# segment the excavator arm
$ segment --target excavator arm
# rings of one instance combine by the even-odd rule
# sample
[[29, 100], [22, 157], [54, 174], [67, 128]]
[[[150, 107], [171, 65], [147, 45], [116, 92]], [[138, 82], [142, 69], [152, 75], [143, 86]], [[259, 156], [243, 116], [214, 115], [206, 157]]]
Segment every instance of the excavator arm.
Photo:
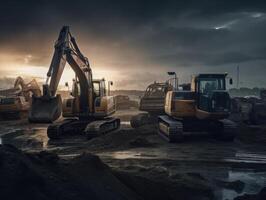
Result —
[[32, 122], [51, 122], [59, 118], [61, 114], [62, 110], [62, 101], [60, 95], [56, 95], [57, 89], [63, 72], [65, 67], [66, 63], [68, 63], [75, 73], [80, 85], [80, 107], [81, 115], [89, 115], [92, 111], [93, 93], [92, 74], [88, 59], [82, 55], [74, 38], [71, 34], [68, 26], [64, 26], [61, 30], [58, 39], [55, 44], [55, 48], [51, 63], [48, 71], [47, 76], [46, 82], [43, 86], [43, 96], [39, 97], [34, 97], [32, 103], [31, 109], [29, 115], [29, 120]]
[[20, 77], [17, 77], [14, 84], [14, 88], [17, 89], [21, 90], [21, 95], [24, 96], [26, 101], [30, 101], [31, 95], [40, 96], [41, 96], [41, 91], [37, 82], [35, 79], [31, 80], [29, 83], [25, 83], [24, 79], [23, 78], [19, 76]]

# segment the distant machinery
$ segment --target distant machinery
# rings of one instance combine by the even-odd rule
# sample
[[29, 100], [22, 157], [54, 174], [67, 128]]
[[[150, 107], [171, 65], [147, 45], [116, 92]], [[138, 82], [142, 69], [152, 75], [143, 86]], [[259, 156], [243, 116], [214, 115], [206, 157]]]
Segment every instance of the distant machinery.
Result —
[[0, 91], [0, 115], [2, 119], [18, 119], [22, 118], [25, 113], [26, 116], [31, 104], [31, 99], [32, 95], [39, 96], [41, 95], [41, 91], [35, 79], [26, 84], [23, 79], [22, 77], [17, 77], [14, 84], [14, 87], [10, 89]]
[[143, 96], [141, 97], [139, 106], [139, 110], [145, 112], [132, 117], [130, 121], [132, 127], [135, 128], [141, 126], [145, 124], [150, 123], [157, 121], [157, 116], [164, 113], [164, 102], [166, 94], [168, 91], [173, 90], [173, 86], [167, 81], [162, 83], [155, 82], [149, 85], [148, 86]]

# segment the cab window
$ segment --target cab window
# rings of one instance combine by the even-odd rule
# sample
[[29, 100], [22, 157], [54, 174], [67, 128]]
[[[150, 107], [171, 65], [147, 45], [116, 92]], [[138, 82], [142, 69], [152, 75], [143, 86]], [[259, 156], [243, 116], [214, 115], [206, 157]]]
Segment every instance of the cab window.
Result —
[[105, 87], [105, 82], [103, 81], [100, 82], [101, 86], [100, 88], [101, 90], [101, 94], [100, 92], [101, 96], [105, 96], [106, 92]]
[[93, 85], [94, 89], [94, 93], [95, 97], [99, 97], [100, 95], [100, 83], [98, 82], [94, 82]]
[[203, 80], [203, 78], [199, 80], [199, 92], [203, 94], [206, 94], [215, 90], [225, 90], [225, 86], [224, 79], [220, 78], [204, 78]]

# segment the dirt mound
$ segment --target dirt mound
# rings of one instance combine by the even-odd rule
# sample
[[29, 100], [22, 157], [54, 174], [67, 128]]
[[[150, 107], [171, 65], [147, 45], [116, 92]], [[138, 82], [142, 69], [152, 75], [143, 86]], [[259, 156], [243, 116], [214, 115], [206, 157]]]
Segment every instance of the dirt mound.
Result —
[[77, 200], [88, 199], [140, 199], [136, 194], [129, 189], [114, 176], [108, 166], [104, 165], [98, 157], [90, 154], [83, 154], [70, 161], [59, 160], [55, 154], [51, 154], [44, 152], [37, 154], [25, 154], [11, 146], [1, 145], [0, 148], [0, 186], [1, 198], [6, 199], [35, 199], [48, 200], [56, 199], [61, 200], [73, 199]]
[[88, 142], [87, 148], [91, 151], [111, 150], [112, 149], [119, 150], [137, 147], [149, 146], [154, 145], [153, 143], [149, 141], [149, 137], [155, 135], [156, 135], [156, 129], [157, 128], [152, 125], [147, 125], [140, 128], [134, 129], [125, 130], [121, 129], [117, 131], [109, 133], [100, 137], [96, 138], [93, 139]]
[[174, 181], [169, 180], [171, 179], [166, 178], [162, 178], [158, 179], [155, 177], [144, 176], [123, 172], [118, 172], [114, 172], [118, 178], [127, 186], [145, 199], [162, 200], [160, 199], [169, 200], [188, 200], [186, 199], [193, 200], [208, 200], [215, 199], [211, 188], [201, 183], [200, 185], [195, 183], [195, 180], [188, 182], [188, 180], [183, 179], [184, 182]]
[[205, 180], [198, 181], [195, 185], [195, 180], [191, 181], [184, 179], [176, 181], [166, 176], [162, 176], [161, 173], [150, 174], [143, 176], [133, 173], [117, 171], [112, 170], [100, 160], [98, 156], [86, 153], [84, 153], [70, 160], [64, 160], [59, 158], [56, 154], [43, 151], [39, 153], [26, 154], [12, 146], [8, 145], [0, 145], [0, 191], [2, 199], [21, 200], [27, 199], [54, 200], [68, 200], [72, 199], [79, 200], [88, 199], [99, 200], [112, 199], [110, 200], [165, 199], [173, 200], [192, 199], [205, 199], [209, 200], [213, 199], [213, 195], [212, 191], [209, 187], [201, 183]]

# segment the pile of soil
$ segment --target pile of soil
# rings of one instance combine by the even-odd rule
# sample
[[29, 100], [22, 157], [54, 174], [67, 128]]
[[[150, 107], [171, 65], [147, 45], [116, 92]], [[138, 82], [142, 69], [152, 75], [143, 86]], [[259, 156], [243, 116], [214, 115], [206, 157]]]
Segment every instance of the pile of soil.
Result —
[[73, 199], [78, 200], [89, 199], [100, 200], [111, 199], [115, 200], [148, 199], [164, 199], [168, 200], [183, 199], [204, 199], [209, 200], [213, 199], [213, 194], [210, 188], [200, 184], [192, 184], [193, 180], [188, 184], [183, 181], [178, 183], [170, 180], [167, 176], [163, 179], [156, 176], [141, 176], [127, 172], [119, 171], [115, 171], [111, 169], [100, 160], [99, 157], [88, 153], [84, 153], [70, 160], [64, 160], [59, 158], [56, 154], [43, 151], [39, 153], [24, 153], [12, 146], [8, 145], [0, 145], [0, 188], [1, 198], [6, 199], [30, 199], [51, 200], [55, 199], [59, 200], [63, 200]]
[[209, 185], [200, 181], [193, 180], [189, 180], [183, 177], [178, 180], [172, 180], [168, 177], [164, 176], [164, 178], [155, 175], [151, 176], [143, 176], [132, 173], [117, 171], [115, 174], [123, 183], [139, 195], [145, 199], [160, 200], [164, 199], [165, 200], [207, 200], [215, 199], [213, 191]]
[[114, 150], [119, 150], [128, 149], [136, 147], [149, 147], [157, 145], [155, 143], [150, 141], [150, 137], [158, 136], [156, 134], [156, 127], [153, 125], [147, 125], [140, 128], [134, 129], [129, 129], [127, 130], [121, 129], [117, 131], [109, 133], [100, 137], [96, 138], [93, 139], [89, 141], [86, 148], [91, 151], [111, 150], [116, 149]]
[[107, 199], [142, 199], [129, 189], [114, 176], [108, 166], [102, 163], [98, 157], [90, 154], [83, 154], [69, 161], [64, 161], [59, 159], [56, 154], [54, 154], [43, 152], [36, 154], [25, 154], [19, 150], [9, 145], [1, 145], [0, 148], [0, 186], [1, 198], [6, 199], [38, 199], [45, 200], [60, 199], [64, 200], [71, 199], [79, 200], [88, 199], [102, 200]]

